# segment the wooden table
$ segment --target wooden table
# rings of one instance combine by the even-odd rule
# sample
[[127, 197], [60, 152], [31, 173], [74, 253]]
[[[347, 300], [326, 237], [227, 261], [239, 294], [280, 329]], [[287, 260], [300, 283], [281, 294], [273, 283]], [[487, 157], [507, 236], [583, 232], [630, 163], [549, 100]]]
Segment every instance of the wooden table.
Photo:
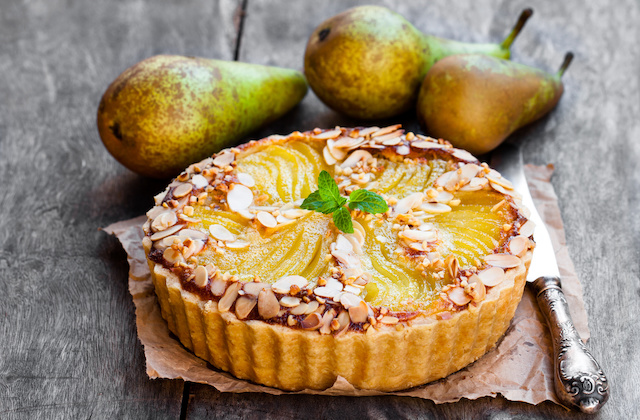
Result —
[[[222, 394], [209, 387], [175, 380], [149, 380], [145, 374], [143, 350], [136, 336], [133, 305], [126, 284], [128, 266], [118, 240], [97, 229], [113, 222], [140, 215], [152, 205], [152, 198], [167, 182], [145, 179], [125, 169], [111, 157], [101, 143], [95, 125], [96, 106], [109, 83], [127, 67], [153, 54], [172, 53], [300, 68], [307, 38], [318, 23], [359, 1], [174, 0], [68, 1], [57, 0], [9, 1], [0, 2], [0, 306], [0, 418], [297, 418], [303, 416], [329, 418], [572, 418], [580, 416], [551, 403], [534, 406], [510, 402], [500, 397], [440, 405], [424, 400], [395, 397], [340, 398], [289, 395], [277, 397], [259, 394]], [[615, 419], [640, 418], [640, 217], [640, 95], [638, 87], [640, 80], [640, 2], [632, 0], [608, 1], [460, 1], [434, 0], [427, 2], [377, 1], [403, 14], [420, 29], [441, 36], [468, 41], [500, 41], [524, 6], [533, 6], [535, 14], [513, 47], [514, 60], [554, 71], [568, 49], [577, 55], [565, 78], [566, 92], [557, 108], [549, 116], [512, 137], [525, 146], [525, 161], [538, 164], [555, 163], [554, 183], [560, 201], [570, 252], [583, 284], [592, 337], [589, 346], [611, 380], [611, 398], [598, 418]], [[251, 136], [256, 139], [269, 134], [358, 123], [330, 111], [310, 92], [301, 105], [287, 116]], [[418, 131], [413, 114], [394, 119]]]

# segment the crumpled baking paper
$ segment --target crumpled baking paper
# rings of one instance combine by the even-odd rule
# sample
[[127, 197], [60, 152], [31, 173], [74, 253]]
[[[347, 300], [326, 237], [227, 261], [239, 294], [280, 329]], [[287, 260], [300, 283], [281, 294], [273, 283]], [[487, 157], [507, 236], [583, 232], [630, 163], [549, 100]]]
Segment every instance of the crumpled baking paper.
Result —
[[[409, 396], [428, 399], [436, 403], [455, 402], [462, 398], [475, 399], [482, 397], [501, 395], [509, 400], [536, 404], [546, 400], [559, 403], [554, 393], [553, 374], [553, 351], [550, 337], [543, 316], [538, 308], [533, 295], [527, 288], [510, 327], [496, 348], [471, 365], [439, 381], [398, 392], [383, 392], [357, 389], [340, 376], [331, 388], [324, 390], [304, 390], [295, 393], [356, 396], [383, 395]], [[142, 234], [141, 227], [147, 216], [115, 223], [103, 229], [107, 232], [116, 235], [127, 253], [130, 267], [129, 287], [136, 309], [137, 332], [145, 352], [147, 373], [150, 378], [168, 378], [208, 384], [223, 392], [261, 392], [278, 395], [290, 392], [259, 385], [235, 378], [231, 375], [216, 369], [184, 348], [176, 337], [170, 333], [160, 311], [141, 242]], [[582, 297], [582, 289], [567, 249], [561, 216], [554, 190], [550, 182], [553, 165], [541, 166], [525, 165], [525, 171], [534, 202], [550, 233], [561, 273], [563, 287], [577, 331], [585, 342], [589, 337], [587, 318]]]

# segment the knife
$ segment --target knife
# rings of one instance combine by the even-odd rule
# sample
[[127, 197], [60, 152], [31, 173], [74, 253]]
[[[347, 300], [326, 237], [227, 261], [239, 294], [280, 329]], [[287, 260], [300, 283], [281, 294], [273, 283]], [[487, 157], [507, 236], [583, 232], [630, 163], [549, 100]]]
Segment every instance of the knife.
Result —
[[609, 387], [607, 379], [599, 365], [581, 340], [570, 317], [568, 305], [562, 290], [560, 276], [554, 252], [549, 234], [535, 207], [524, 175], [522, 153], [518, 146], [505, 143], [492, 153], [491, 166], [513, 183], [515, 189], [521, 196], [522, 203], [530, 212], [530, 219], [536, 224], [533, 236], [536, 243], [527, 276], [527, 282], [532, 288], [539, 306], [546, 319], [552, 338], [554, 353], [554, 383], [557, 397], [563, 405], [577, 409], [585, 413], [596, 413], [609, 398]]

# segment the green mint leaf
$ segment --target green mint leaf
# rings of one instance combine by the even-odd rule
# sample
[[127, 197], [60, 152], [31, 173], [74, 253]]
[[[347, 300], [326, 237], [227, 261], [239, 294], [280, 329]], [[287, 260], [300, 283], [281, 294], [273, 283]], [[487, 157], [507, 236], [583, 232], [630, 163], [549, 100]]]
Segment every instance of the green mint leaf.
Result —
[[359, 189], [352, 192], [349, 197], [349, 208], [353, 210], [356, 209], [373, 214], [384, 213], [388, 210], [388, 206], [385, 200], [379, 195], [371, 191], [364, 189]]
[[328, 172], [323, 170], [319, 173], [318, 181], [319, 191], [320, 195], [324, 201], [332, 201], [337, 204], [342, 202], [343, 197], [340, 195], [340, 191], [338, 186], [334, 179]]
[[303, 209], [316, 211], [325, 214], [331, 213], [341, 206], [331, 201], [325, 201], [321, 196], [320, 191], [316, 190], [307, 197], [303, 202], [300, 207]]
[[332, 213], [333, 221], [336, 227], [340, 230], [345, 233], [354, 233], [354, 231], [350, 213], [348, 209], [342, 206]]

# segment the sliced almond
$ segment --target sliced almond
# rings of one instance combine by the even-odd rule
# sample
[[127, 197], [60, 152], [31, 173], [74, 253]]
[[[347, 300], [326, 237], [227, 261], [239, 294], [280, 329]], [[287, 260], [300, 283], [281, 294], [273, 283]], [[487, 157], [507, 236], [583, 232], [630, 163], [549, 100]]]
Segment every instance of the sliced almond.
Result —
[[449, 191], [455, 191], [459, 181], [459, 174], [455, 171], [449, 171], [439, 176], [434, 183], [435, 186], [440, 186]]
[[414, 241], [422, 242], [425, 241], [431, 242], [437, 240], [437, 235], [435, 231], [426, 231], [414, 230], [406, 229], [408, 230], [401, 231], [397, 234], [401, 237]]
[[362, 302], [362, 298], [351, 293], [343, 293], [340, 298], [340, 302], [346, 310], [352, 307], [357, 306]]
[[209, 185], [209, 181], [204, 176], [199, 174], [194, 174], [190, 181], [194, 187], [194, 188], [198, 189], [202, 189], [208, 186]]
[[255, 215], [250, 211], [246, 209], [236, 212], [245, 219], [249, 220], [253, 220], [255, 217]]
[[216, 279], [211, 282], [211, 284], [210, 289], [212, 294], [215, 296], [222, 296], [226, 289], [227, 282], [221, 279]]
[[380, 128], [376, 126], [371, 126], [373, 127], [370, 127], [359, 130], [358, 135], [361, 136], [365, 137], [371, 135], [371, 134], [380, 130]]
[[503, 269], [499, 267], [491, 267], [484, 270], [480, 271], [477, 275], [480, 280], [485, 286], [489, 287], [493, 287], [501, 283], [505, 278], [505, 273]]
[[309, 213], [309, 210], [299, 209], [291, 209], [283, 212], [282, 213], [283, 216], [290, 219], [296, 219], [301, 217]]
[[236, 239], [235, 241], [229, 242], [226, 243], [226, 247], [230, 249], [242, 249], [246, 248], [251, 244], [247, 241], [242, 239]]
[[275, 295], [272, 290], [264, 289], [259, 292], [258, 301], [258, 311], [261, 317], [268, 319], [275, 317], [278, 313], [280, 309], [280, 305]]
[[489, 182], [487, 178], [482, 177], [482, 178], [475, 177], [468, 181], [470, 182], [459, 189], [462, 191], [477, 191], [483, 189], [488, 183]]
[[208, 235], [205, 233], [201, 231], [194, 229], [183, 229], [179, 232], [179, 236], [184, 239], [188, 238], [194, 240], [206, 241], [208, 239]]
[[305, 314], [308, 308], [308, 304], [304, 302], [300, 302], [300, 304], [294, 307], [290, 310], [290, 314], [295, 315], [300, 315]]
[[409, 154], [410, 152], [410, 147], [405, 145], [401, 145], [397, 147], [396, 148], [395, 150], [398, 155], [405, 156]]
[[172, 193], [174, 198], [181, 198], [185, 196], [191, 192], [194, 186], [190, 183], [183, 183], [174, 188], [173, 193]]
[[433, 139], [434, 141], [421, 140], [415, 141], [411, 143], [411, 147], [413, 147], [421, 149], [444, 149], [447, 147], [446, 146], [438, 143]]
[[348, 252], [352, 252], [353, 250], [353, 246], [349, 240], [343, 235], [339, 234], [336, 239], [335, 245], [335, 249]]
[[367, 160], [372, 158], [372, 154], [365, 150], [360, 149], [351, 153], [344, 162], [340, 165], [342, 169], [343, 168], [352, 167], [356, 166], [359, 161], [363, 160]]
[[243, 285], [243, 289], [245, 293], [249, 295], [255, 296], [257, 297], [262, 290], [271, 288], [270, 284], [259, 282], [248, 282]]
[[242, 286], [242, 284], [238, 282], [234, 282], [229, 285], [221, 298], [218, 303], [218, 308], [219, 312], [227, 312], [231, 307], [235, 301], [238, 296], [238, 292]]
[[284, 307], [287, 307], [292, 308], [298, 306], [301, 302], [300, 298], [291, 296], [285, 296], [280, 299], [280, 305]]
[[235, 159], [235, 154], [229, 151], [225, 151], [217, 156], [213, 159], [213, 164], [218, 167], [223, 168], [230, 165]]
[[459, 173], [460, 181], [464, 184], [470, 183], [470, 180], [474, 178], [482, 168], [480, 166], [473, 164], [464, 164], [459, 169]]
[[380, 323], [388, 325], [394, 325], [398, 324], [399, 320], [397, 317], [386, 315], [387, 316], [383, 316], [379, 321]]
[[253, 177], [249, 174], [245, 173], [238, 173], [237, 176], [239, 182], [243, 185], [250, 188], [255, 186], [255, 181]]
[[455, 287], [448, 290], [447, 294], [449, 298], [455, 305], [459, 306], [463, 306], [469, 303], [471, 299], [465, 292], [463, 288], [459, 287]]
[[469, 277], [468, 281], [469, 287], [469, 291], [468, 293], [474, 302], [479, 302], [485, 299], [486, 295], [486, 287], [482, 282], [478, 275], [474, 274]]
[[450, 278], [454, 279], [457, 278], [459, 270], [459, 263], [457, 258], [452, 254], [449, 254], [445, 259], [444, 263], [448, 274]]
[[422, 192], [417, 192], [405, 197], [398, 201], [394, 208], [394, 212], [397, 214], [406, 214], [411, 210], [419, 206], [424, 201], [425, 196]]
[[451, 193], [447, 191], [441, 191], [435, 196], [435, 200], [440, 203], [447, 203], [454, 199], [454, 195]]
[[168, 228], [176, 224], [178, 220], [177, 216], [174, 212], [170, 210], [166, 210], [155, 217], [152, 223], [151, 222], [151, 227], [154, 232], [166, 230]]
[[487, 174], [485, 175], [487, 179], [491, 182], [499, 185], [509, 190], [513, 190], [513, 185], [510, 181], [503, 177], [502, 176], [501, 174], [494, 170], [492, 170]]
[[470, 162], [477, 161], [476, 157], [474, 156], [470, 153], [465, 150], [461, 149], [454, 148], [452, 149], [453, 153], [452, 152], [453, 156], [459, 159]]
[[485, 262], [493, 266], [504, 268], [510, 268], [517, 267], [522, 262], [518, 256], [509, 254], [491, 254], [484, 257]]
[[509, 242], [509, 251], [514, 255], [521, 257], [528, 250], [529, 246], [529, 238], [522, 235], [519, 235], [512, 238]]
[[346, 156], [347, 154], [346, 150], [344, 150], [340, 148], [335, 147], [335, 144], [334, 140], [329, 139], [331, 140], [327, 140], [326, 146], [328, 151], [335, 159], [339, 161], [343, 160]]
[[342, 130], [340, 129], [333, 129], [335, 130], [325, 131], [319, 134], [314, 134], [314, 138], [322, 140], [331, 139], [332, 139], [336, 138], [342, 134]]
[[324, 286], [322, 286], [314, 288], [314, 293], [318, 296], [326, 298], [334, 298], [340, 291], [335, 289]]
[[371, 133], [371, 138], [382, 136], [395, 131], [399, 129], [401, 126], [401, 124], [397, 124], [389, 126], [377, 130]]
[[535, 228], [535, 223], [530, 220], [520, 227], [519, 232], [520, 235], [528, 238], [533, 235]]
[[227, 202], [229, 206], [232, 211], [236, 212], [247, 209], [251, 205], [253, 201], [253, 194], [251, 190], [247, 187], [243, 185], [239, 184], [232, 184], [227, 194]]
[[236, 315], [238, 319], [243, 319], [247, 318], [257, 303], [257, 299], [253, 297], [241, 296], [236, 300], [235, 311]]
[[331, 253], [337, 261], [343, 265], [347, 268], [360, 267], [361, 265], [360, 259], [353, 253], [340, 250], [335, 250], [331, 252]]
[[349, 314], [352, 322], [357, 323], [362, 323], [367, 321], [369, 313], [369, 309], [367, 304], [362, 300], [357, 306], [353, 306], [348, 309]]
[[320, 315], [320, 314], [313, 312], [306, 316], [301, 322], [301, 327], [306, 330], [315, 330], [319, 329], [322, 325], [322, 319]]
[[152, 241], [156, 241], [170, 236], [181, 230], [181, 229], [185, 227], [185, 225], [181, 224], [177, 224], [163, 231], [159, 231], [151, 235], [150, 238]]
[[338, 161], [330, 152], [327, 146], [326, 145], [323, 149], [323, 156], [325, 161], [327, 165], [335, 165]]
[[155, 206], [146, 213], [147, 217], [151, 220], [155, 219], [155, 218], [166, 210], [164, 207], [160, 206]]
[[305, 313], [308, 314], [312, 313], [318, 310], [319, 306], [320, 305], [318, 301], [314, 300], [308, 303], [307, 311], [306, 309]]
[[451, 211], [451, 207], [449, 205], [441, 203], [423, 203], [420, 207], [420, 209], [430, 214], [440, 214], [447, 213]]
[[330, 334], [331, 332], [331, 323], [334, 319], [336, 313], [334, 309], [331, 309], [324, 313], [322, 317], [321, 322], [321, 327], [319, 331], [322, 334]]
[[209, 226], [209, 230], [211, 234], [216, 240], [223, 241], [234, 241], [236, 238], [228, 229], [223, 226], [219, 224], [213, 224]]
[[184, 258], [181, 252], [172, 248], [167, 248], [163, 253], [163, 258], [170, 264], [175, 264], [179, 262], [184, 262]]
[[297, 288], [301, 289], [305, 288], [308, 284], [308, 280], [304, 277], [297, 275], [289, 275], [281, 278], [274, 283], [273, 282], [272, 288], [276, 293], [287, 294], [290, 292], [292, 286], [296, 286]]
[[272, 228], [276, 227], [278, 223], [275, 217], [270, 213], [263, 211], [259, 211], [256, 215], [257, 220], [264, 226], [268, 228]]

